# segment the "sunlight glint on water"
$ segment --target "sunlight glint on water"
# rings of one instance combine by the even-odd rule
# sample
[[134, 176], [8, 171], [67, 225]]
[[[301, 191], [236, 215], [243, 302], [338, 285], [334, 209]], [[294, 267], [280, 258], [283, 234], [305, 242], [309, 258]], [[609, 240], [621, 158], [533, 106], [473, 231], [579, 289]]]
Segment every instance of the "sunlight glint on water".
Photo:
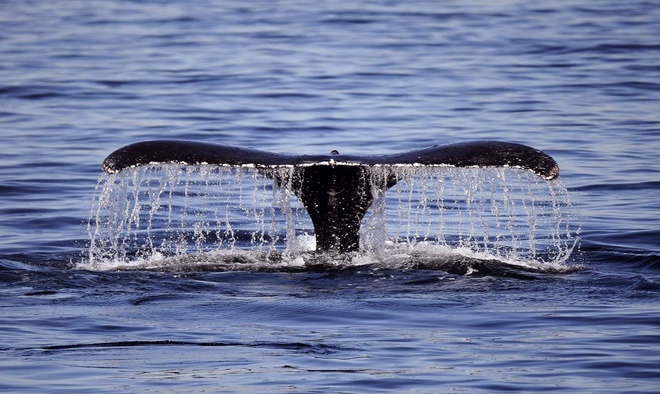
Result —
[[[230, 167], [162, 165], [140, 167], [112, 175], [105, 175], [100, 179], [89, 224], [90, 247], [88, 260], [83, 264], [99, 269], [102, 262], [113, 262], [114, 267], [137, 260], [154, 262], [166, 257], [177, 257], [221, 251], [239, 252], [243, 254], [226, 254], [223, 259], [243, 259], [250, 253], [291, 261], [314, 249], [312, 224], [303, 206], [286, 185], [279, 187], [259, 169]], [[361, 233], [362, 254], [375, 261], [385, 261], [394, 254], [437, 253], [439, 249], [445, 254], [447, 250], [473, 257], [505, 261], [562, 264], [567, 260], [577, 241], [577, 230], [571, 220], [573, 214], [566, 187], [559, 181], [546, 182], [528, 171], [505, 168], [464, 168], [405, 166], [374, 166], [371, 172], [374, 186], [393, 173], [399, 181], [387, 193], [376, 187], [372, 190], [374, 201], [363, 222]], [[280, 179], [291, 179], [292, 167], [282, 167], [269, 170], [278, 172]]]

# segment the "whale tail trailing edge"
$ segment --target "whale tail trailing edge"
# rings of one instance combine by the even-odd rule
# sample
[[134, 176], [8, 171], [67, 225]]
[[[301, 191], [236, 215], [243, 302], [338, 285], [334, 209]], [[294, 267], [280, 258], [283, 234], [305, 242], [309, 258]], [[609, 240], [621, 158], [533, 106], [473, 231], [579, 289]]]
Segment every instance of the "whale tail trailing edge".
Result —
[[[142, 165], [175, 163], [187, 165], [213, 165], [254, 167], [259, 169], [267, 176], [275, 179], [279, 186], [291, 188], [306, 208], [314, 226], [317, 243], [317, 251], [330, 251], [349, 252], [359, 250], [359, 225], [373, 201], [372, 189], [376, 188], [383, 191], [396, 184], [397, 178], [393, 174], [380, 179], [373, 177], [370, 170], [373, 166], [417, 165], [461, 167], [514, 167], [532, 171], [546, 180], [555, 179], [559, 174], [559, 168], [555, 160], [545, 153], [525, 145], [495, 141], [480, 141], [437, 146], [396, 154], [376, 156], [341, 155], [335, 152], [329, 155], [287, 155], [252, 149], [200, 142], [172, 140], [158, 140], [134, 143], [121, 148], [110, 154], [103, 162], [102, 167], [107, 173], [117, 173], [128, 168]], [[280, 172], [268, 170], [283, 166], [290, 166], [294, 168], [291, 179], [282, 179]]]

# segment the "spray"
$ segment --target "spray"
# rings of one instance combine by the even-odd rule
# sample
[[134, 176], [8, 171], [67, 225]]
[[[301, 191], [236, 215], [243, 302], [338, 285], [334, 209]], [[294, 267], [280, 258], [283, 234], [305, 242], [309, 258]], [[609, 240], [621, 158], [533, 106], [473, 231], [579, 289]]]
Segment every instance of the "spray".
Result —
[[[83, 265], [93, 269], [101, 269], [110, 263], [114, 267], [142, 262], [208, 260], [212, 254], [226, 263], [237, 256], [261, 264], [301, 264], [314, 259], [313, 225], [303, 206], [291, 190], [294, 166], [273, 167], [267, 177], [263, 169], [229, 166], [188, 166], [165, 164], [137, 167], [114, 174], [105, 174], [100, 178], [93, 201], [88, 228], [90, 247]], [[445, 166], [373, 165], [369, 169], [373, 202], [362, 224], [360, 236], [360, 255], [341, 259], [349, 262], [383, 262], [402, 255], [413, 260], [423, 254], [451, 251], [478, 258], [533, 262], [537, 264], [564, 264], [580, 238], [567, 189], [559, 179], [547, 182], [529, 171], [511, 168], [457, 168]], [[396, 185], [387, 191], [385, 186], [391, 177], [396, 177]]]

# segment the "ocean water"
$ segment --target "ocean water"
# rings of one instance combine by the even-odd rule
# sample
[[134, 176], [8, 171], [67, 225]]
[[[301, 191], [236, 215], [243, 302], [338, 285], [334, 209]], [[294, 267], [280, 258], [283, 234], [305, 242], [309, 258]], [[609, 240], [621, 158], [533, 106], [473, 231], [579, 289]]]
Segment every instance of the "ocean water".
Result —
[[[660, 46], [657, 42], [660, 9], [654, 1], [400, 1], [347, 1], [153, 2], [127, 1], [5, 1], [0, 9], [0, 388], [7, 392], [601, 392], [657, 392], [660, 385], [660, 123]], [[364, 227], [365, 250], [355, 255], [315, 255], [309, 219], [297, 203], [262, 177], [206, 168], [143, 168], [106, 176], [99, 164], [118, 147], [149, 139], [189, 139], [295, 154], [326, 154], [335, 149], [348, 154], [388, 154], [440, 144], [489, 139], [523, 143], [550, 153], [561, 166], [561, 179], [549, 182], [513, 169], [453, 169], [413, 176], [373, 208]]]

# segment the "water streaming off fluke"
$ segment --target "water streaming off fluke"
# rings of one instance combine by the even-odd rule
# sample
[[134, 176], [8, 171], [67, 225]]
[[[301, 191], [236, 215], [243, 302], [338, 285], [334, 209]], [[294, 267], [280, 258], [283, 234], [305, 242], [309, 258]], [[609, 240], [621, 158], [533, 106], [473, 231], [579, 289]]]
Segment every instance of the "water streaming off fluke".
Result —
[[347, 267], [366, 264], [387, 267], [418, 267], [451, 270], [451, 266], [465, 266], [466, 261], [483, 265], [502, 263], [519, 265], [526, 269], [560, 271], [567, 268], [566, 263], [577, 242], [579, 231], [567, 191], [561, 180], [546, 181], [528, 171], [511, 168], [458, 168], [435, 166], [370, 166], [371, 185], [382, 185], [393, 173], [399, 181], [385, 193], [381, 187], [372, 186], [373, 202], [362, 222], [360, 233], [360, 252], [341, 254], [315, 252], [314, 227], [305, 209], [285, 182], [292, 177], [294, 166], [284, 166], [267, 169], [227, 166], [189, 166], [166, 164], [136, 167], [116, 174], [105, 174], [100, 178], [88, 226], [90, 241], [88, 256], [80, 265], [90, 269], [131, 269], [218, 270], [253, 269], [268, 270], [297, 269], [322, 266]]

